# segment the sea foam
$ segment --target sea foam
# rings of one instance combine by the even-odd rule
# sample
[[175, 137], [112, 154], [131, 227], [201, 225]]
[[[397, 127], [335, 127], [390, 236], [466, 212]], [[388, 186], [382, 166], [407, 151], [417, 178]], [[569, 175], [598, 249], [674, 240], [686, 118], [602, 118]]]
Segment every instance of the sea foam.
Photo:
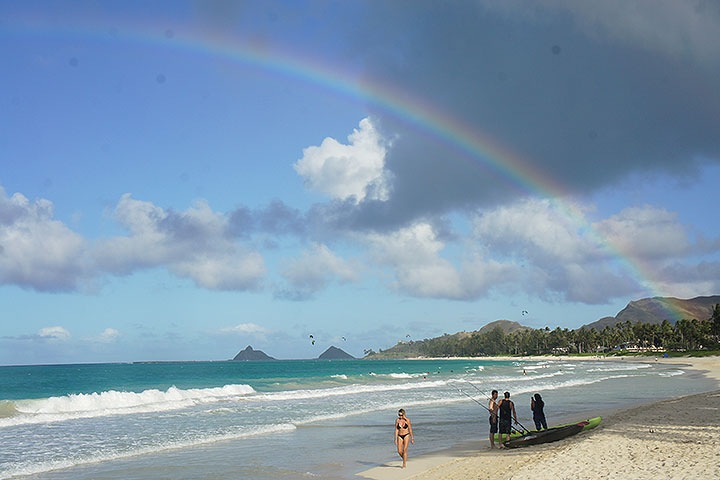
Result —
[[[0, 428], [15, 425], [35, 423], [46, 423], [76, 419], [113, 415], [159, 412], [184, 408], [202, 403], [229, 400], [255, 393], [251, 386], [242, 384], [200, 389], [180, 389], [173, 386], [164, 391], [153, 389], [138, 392], [116, 391], [112, 390], [104, 392], [87, 394], [71, 394], [64, 396], [41, 399], [9, 401], [16, 414], [0, 418]], [[5, 406], [4, 411], [9, 411], [11, 406]]]
[[247, 399], [255, 401], [262, 400], [281, 401], [331, 397], [390, 391], [395, 391], [437, 388], [448, 384], [450, 381], [442, 380], [435, 381], [420, 381], [395, 384], [357, 384], [348, 386], [331, 388], [295, 390], [277, 392], [259, 393]]

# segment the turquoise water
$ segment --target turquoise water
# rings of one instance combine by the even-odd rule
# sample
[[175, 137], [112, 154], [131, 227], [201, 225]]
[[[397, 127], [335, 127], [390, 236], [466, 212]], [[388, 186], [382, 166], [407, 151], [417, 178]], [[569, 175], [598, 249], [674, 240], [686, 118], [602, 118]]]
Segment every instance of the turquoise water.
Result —
[[467, 394], [486, 404], [485, 395], [493, 388], [512, 391], [521, 423], [530, 425], [529, 395], [538, 392], [544, 396], [549, 421], [586, 416], [602, 410], [679, 395], [711, 390], [715, 384], [698, 374], [666, 365], [589, 361], [493, 361], [479, 360], [381, 360], [161, 363], [0, 367], [0, 479], [179, 478], [255, 479], [286, 478], [348, 478], [353, 473], [395, 459], [392, 428], [397, 408], [404, 407], [415, 428], [416, 442], [410, 456], [445, 448], [464, 441], [487, 437], [487, 413], [468, 398]]

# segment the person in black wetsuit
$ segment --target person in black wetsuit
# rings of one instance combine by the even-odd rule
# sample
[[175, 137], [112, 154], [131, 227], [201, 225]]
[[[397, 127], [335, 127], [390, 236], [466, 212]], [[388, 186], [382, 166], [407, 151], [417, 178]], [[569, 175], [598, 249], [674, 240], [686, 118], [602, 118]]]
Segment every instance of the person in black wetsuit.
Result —
[[407, 456], [407, 450], [409, 443], [415, 444], [410, 421], [405, 415], [405, 410], [401, 408], [398, 412], [398, 417], [395, 423], [395, 443], [397, 447], [398, 453], [403, 459], [403, 468], [406, 468]]
[[498, 432], [498, 419], [497, 414], [498, 402], [497, 404], [498, 390], [492, 390], [491, 394], [491, 398], [489, 402], [488, 409], [490, 413], [489, 421], [490, 427], [490, 432], [489, 436], [490, 442], [490, 449], [494, 448], [495, 444], [495, 436]]
[[544, 412], [544, 402], [541, 397], [540, 393], [536, 393], [533, 399], [531, 396], [531, 408], [533, 412], [533, 418], [537, 431], [543, 429], [547, 430], [547, 424]]
[[504, 398], [498, 403], [499, 419], [499, 432], [500, 448], [505, 448], [503, 444], [505, 440], [503, 440], [505, 434], [507, 434], [507, 441], [509, 441], [512, 428], [512, 422], [518, 423], [514, 404], [510, 399], [510, 393], [506, 391], [504, 394]]

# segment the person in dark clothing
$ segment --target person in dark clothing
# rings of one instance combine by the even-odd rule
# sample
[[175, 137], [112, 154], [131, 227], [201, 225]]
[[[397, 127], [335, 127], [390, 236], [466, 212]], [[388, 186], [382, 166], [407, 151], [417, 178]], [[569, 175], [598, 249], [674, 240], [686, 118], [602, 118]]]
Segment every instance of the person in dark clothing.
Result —
[[543, 429], [547, 430], [547, 424], [544, 412], [544, 402], [542, 399], [540, 394], [536, 393], [533, 399], [531, 396], [531, 408], [533, 412], [533, 418], [537, 431]]
[[510, 399], [510, 393], [506, 391], [504, 394], [504, 398], [498, 403], [499, 419], [499, 432], [500, 448], [506, 448], [503, 446], [504, 440], [504, 434], [507, 434], [507, 441], [509, 441], [512, 428], [512, 422], [518, 423], [514, 404]]

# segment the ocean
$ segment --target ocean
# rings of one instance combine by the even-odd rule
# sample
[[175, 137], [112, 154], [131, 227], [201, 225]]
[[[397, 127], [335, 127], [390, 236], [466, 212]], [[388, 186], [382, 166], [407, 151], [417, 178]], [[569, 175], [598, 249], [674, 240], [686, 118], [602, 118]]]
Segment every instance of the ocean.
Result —
[[487, 412], [467, 396], [485, 405], [491, 389], [511, 391], [520, 422], [532, 429], [530, 395], [542, 394], [549, 424], [582, 419], [620, 407], [712, 390], [716, 384], [700, 374], [677, 366], [614, 361], [495, 361], [475, 359], [471, 360], [304, 360], [253, 362], [207, 362], [65, 365], [0, 367], [0, 479], [253, 479], [350, 478], [352, 474], [398, 458], [393, 442], [393, 427], [397, 409], [404, 407], [413, 426], [416, 443], [409, 448], [409, 457], [488, 437]]

